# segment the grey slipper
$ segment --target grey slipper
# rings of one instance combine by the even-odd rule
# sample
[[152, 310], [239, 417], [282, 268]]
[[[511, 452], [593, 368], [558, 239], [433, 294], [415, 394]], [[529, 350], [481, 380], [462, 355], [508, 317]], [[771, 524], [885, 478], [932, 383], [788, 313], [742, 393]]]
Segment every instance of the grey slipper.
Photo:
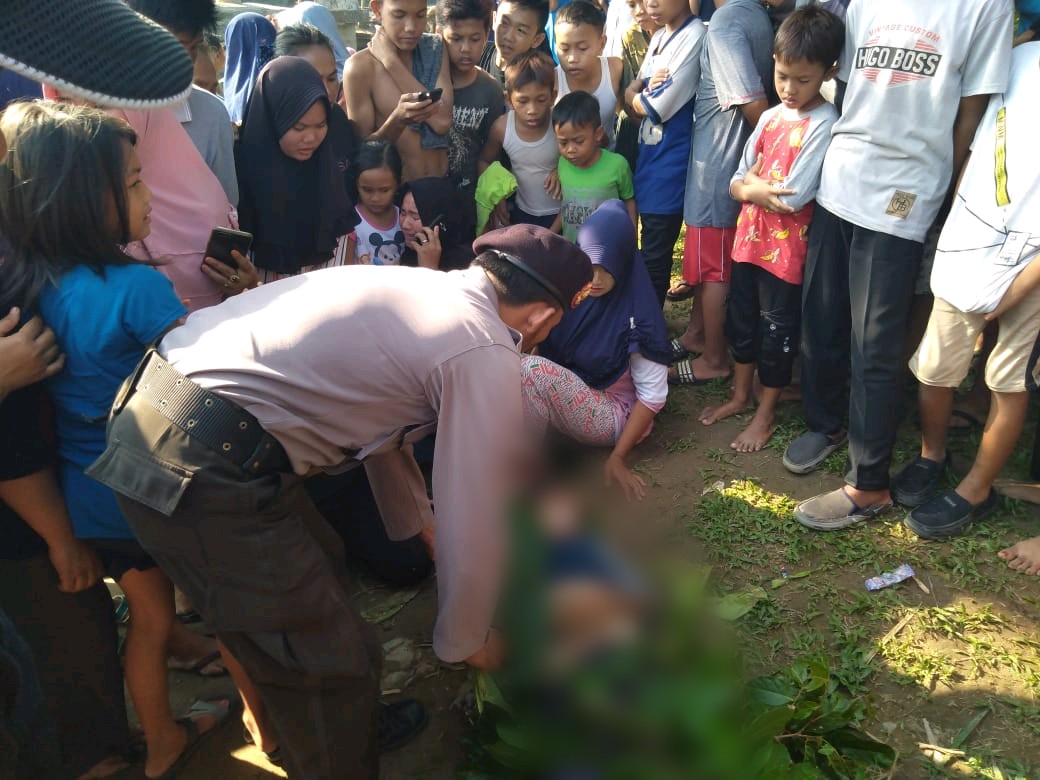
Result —
[[[188, 739], [184, 749], [176, 760], [163, 774], [147, 780], [176, 780], [199, 746], [202, 739], [212, 733], [230, 717], [233, 712], [237, 711], [237, 704], [233, 697], [219, 697], [212, 699], [197, 699], [190, 705], [187, 716], [177, 719], [177, 723], [183, 727], [187, 733]], [[200, 733], [196, 721], [190, 717], [195, 713], [204, 713], [213, 715], [215, 722], [213, 726], [204, 733]], [[217, 701], [228, 701], [227, 708], [221, 707]]]
[[804, 526], [816, 530], [838, 530], [877, 516], [893, 506], [892, 501], [859, 507], [853, 501], [843, 487], [833, 491], [816, 496], [800, 503], [795, 510], [795, 519]]
[[784, 453], [782, 461], [785, 468], [796, 474], [807, 474], [814, 470], [834, 452], [845, 444], [848, 436], [843, 432], [839, 439], [833, 439], [825, 434], [813, 431], [808, 431], [791, 441]]

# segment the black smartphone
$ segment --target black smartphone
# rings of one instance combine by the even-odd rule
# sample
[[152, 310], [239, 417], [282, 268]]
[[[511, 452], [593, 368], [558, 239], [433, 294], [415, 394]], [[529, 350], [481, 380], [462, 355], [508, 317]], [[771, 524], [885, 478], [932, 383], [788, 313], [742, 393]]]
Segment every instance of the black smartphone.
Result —
[[443, 88], [435, 88], [435, 89], [418, 93], [417, 101], [429, 100], [433, 102], [437, 102], [441, 99], [443, 92]]
[[443, 214], [439, 214], [426, 226], [432, 229], [435, 228], [439, 228], [438, 235], [439, 240], [443, 241], [447, 232], [447, 226], [444, 220]]
[[205, 255], [228, 265], [233, 268], [238, 267], [231, 254], [231, 250], [237, 250], [245, 256], [248, 252], [254, 237], [250, 233], [222, 227], [215, 227], [211, 232], [206, 248]]

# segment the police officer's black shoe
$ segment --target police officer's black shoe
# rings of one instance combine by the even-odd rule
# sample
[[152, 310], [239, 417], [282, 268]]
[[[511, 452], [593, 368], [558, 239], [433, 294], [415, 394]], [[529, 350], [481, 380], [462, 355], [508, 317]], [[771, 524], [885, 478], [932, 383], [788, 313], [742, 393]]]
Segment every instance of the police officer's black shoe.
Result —
[[428, 715], [424, 706], [413, 698], [387, 704], [381, 704], [378, 714], [378, 746], [381, 753], [394, 751], [405, 745], [421, 732], [427, 724]]

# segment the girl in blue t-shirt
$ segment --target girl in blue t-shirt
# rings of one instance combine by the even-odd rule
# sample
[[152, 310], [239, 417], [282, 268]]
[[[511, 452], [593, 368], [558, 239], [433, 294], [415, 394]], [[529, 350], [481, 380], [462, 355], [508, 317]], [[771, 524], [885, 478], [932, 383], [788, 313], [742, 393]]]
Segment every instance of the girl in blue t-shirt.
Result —
[[64, 370], [46, 383], [55, 408], [61, 483], [76, 537], [86, 542], [99, 554], [107, 575], [115, 579], [127, 596], [131, 617], [125, 645], [125, 680], [147, 741], [146, 777], [162, 777], [184, 759], [197, 736], [227, 716], [230, 702], [209, 703], [191, 720], [174, 721], [168, 699], [167, 658], [201, 658], [200, 670], [219, 657], [215, 642], [182, 627], [175, 619], [172, 584], [138, 544], [111, 491], [83, 472], [105, 449], [105, 421], [119, 387], [153, 343], [187, 313], [166, 276], [124, 254], [121, 245], [148, 237], [152, 195], [141, 177], [141, 166], [134, 149], [136, 137], [129, 125], [98, 110], [55, 103], [18, 103], [5, 110], [0, 127], [11, 148], [0, 172], [0, 232], [6, 240], [0, 301], [30, 310], [35, 306], [53, 329], [66, 358]]

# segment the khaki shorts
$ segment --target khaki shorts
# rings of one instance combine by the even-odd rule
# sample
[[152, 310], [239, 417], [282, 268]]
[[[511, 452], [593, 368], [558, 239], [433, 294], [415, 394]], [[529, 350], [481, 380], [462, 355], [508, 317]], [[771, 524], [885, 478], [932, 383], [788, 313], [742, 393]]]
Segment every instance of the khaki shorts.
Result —
[[[985, 315], [980, 313], [964, 313], [941, 298], [936, 298], [922, 341], [909, 363], [910, 370], [922, 384], [939, 387], [959, 387], [969, 372], [978, 334], [986, 327]], [[1030, 355], [1040, 329], [1040, 295], [1031, 294], [999, 319], [998, 340], [986, 364], [985, 381], [991, 391], [1003, 393], [1026, 392], [1026, 374]]]

